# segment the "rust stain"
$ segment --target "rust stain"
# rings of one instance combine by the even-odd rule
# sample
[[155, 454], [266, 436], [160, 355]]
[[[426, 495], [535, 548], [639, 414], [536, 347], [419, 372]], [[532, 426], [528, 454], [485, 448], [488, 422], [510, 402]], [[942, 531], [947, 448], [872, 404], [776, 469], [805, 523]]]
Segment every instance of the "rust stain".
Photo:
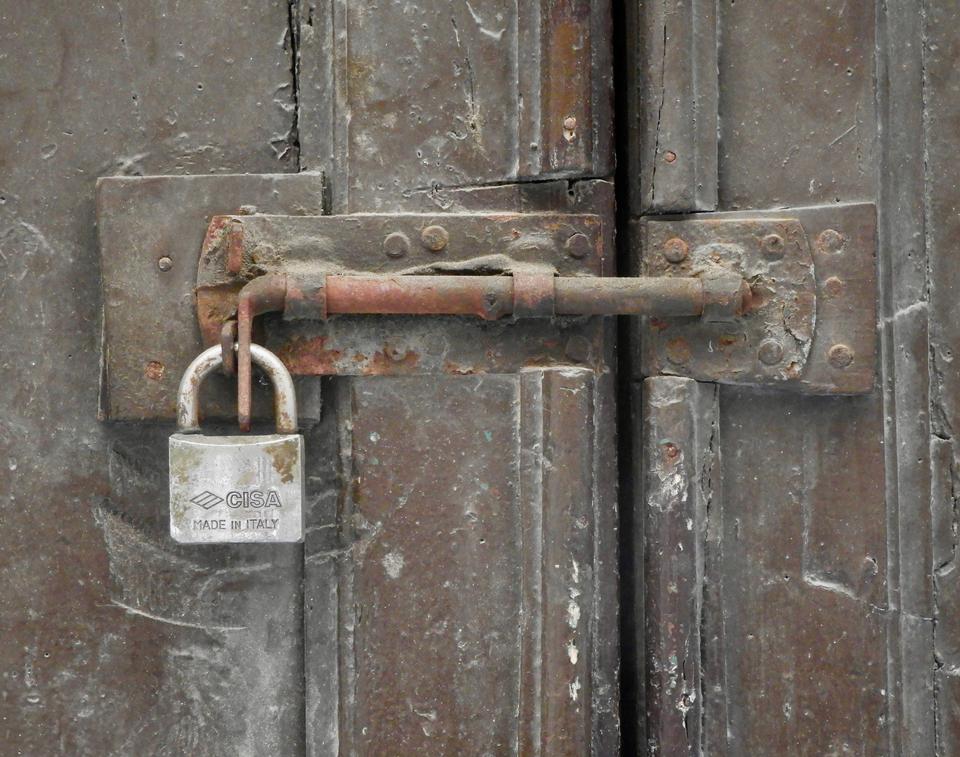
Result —
[[144, 372], [145, 377], [150, 380], [156, 381], [160, 381], [163, 379], [165, 372], [165, 367], [163, 363], [159, 361], [154, 360], [147, 363]]
[[282, 483], [291, 483], [294, 479], [294, 474], [298, 460], [297, 448], [296, 445], [288, 443], [266, 446], [266, 451], [271, 458], [275, 470], [279, 475]]
[[413, 372], [421, 360], [418, 352], [409, 349], [402, 353], [388, 344], [384, 344], [383, 350], [375, 352], [362, 370], [362, 375], [400, 375]]
[[443, 372], [445, 373], [459, 375], [471, 375], [476, 373], [477, 371], [476, 367], [463, 365], [448, 360], [443, 363]]
[[326, 348], [327, 339], [326, 335], [308, 338], [296, 337], [285, 343], [275, 352], [292, 374], [301, 375], [333, 375], [338, 373], [338, 363], [343, 355], [342, 350]]

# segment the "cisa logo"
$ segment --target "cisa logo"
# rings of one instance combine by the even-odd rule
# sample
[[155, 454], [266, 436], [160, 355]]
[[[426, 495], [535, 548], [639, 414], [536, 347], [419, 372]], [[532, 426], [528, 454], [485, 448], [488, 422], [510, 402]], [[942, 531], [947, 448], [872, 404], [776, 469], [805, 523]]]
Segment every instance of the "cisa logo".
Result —
[[231, 508], [252, 508], [257, 509], [275, 507], [281, 507], [282, 505], [279, 494], [273, 490], [265, 492], [258, 490], [244, 492], [232, 491], [227, 494], [226, 499], [227, 506]]
[[273, 490], [266, 491], [255, 490], [246, 492], [230, 491], [224, 498], [210, 491], [205, 491], [193, 497], [190, 501], [196, 505], [206, 510], [225, 502], [227, 506], [233, 509], [247, 508], [254, 509], [279, 508], [283, 506], [279, 493]]

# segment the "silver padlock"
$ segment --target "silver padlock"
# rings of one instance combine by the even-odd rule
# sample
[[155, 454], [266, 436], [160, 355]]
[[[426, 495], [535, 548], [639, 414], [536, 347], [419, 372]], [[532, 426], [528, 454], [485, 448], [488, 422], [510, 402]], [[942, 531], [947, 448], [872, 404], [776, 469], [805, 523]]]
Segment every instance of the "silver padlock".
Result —
[[263, 347], [251, 345], [252, 359], [271, 379], [274, 389], [276, 421], [276, 433], [268, 435], [212, 436], [200, 434], [198, 415], [199, 392], [203, 379], [222, 364], [221, 346], [211, 347], [196, 358], [185, 371], [178, 390], [178, 431], [169, 438], [170, 503], [170, 532], [174, 540], [184, 543], [301, 542], [303, 533], [302, 505], [304, 497], [303, 462], [303, 437], [297, 433], [296, 396], [291, 376], [278, 357]]

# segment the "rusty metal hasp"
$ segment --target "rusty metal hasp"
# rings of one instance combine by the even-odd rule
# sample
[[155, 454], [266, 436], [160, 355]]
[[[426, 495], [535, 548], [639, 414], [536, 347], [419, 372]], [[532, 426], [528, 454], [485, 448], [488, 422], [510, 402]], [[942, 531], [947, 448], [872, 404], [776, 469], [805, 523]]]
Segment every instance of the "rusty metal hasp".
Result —
[[[772, 212], [722, 213], [643, 219], [635, 277], [614, 277], [612, 231], [591, 213], [499, 212], [321, 215], [319, 179], [302, 177], [256, 177], [266, 201], [243, 212], [223, 212], [224, 204], [243, 196], [244, 177], [167, 177], [101, 180], [99, 202], [104, 279], [104, 365], [100, 414], [109, 419], [172, 418], [176, 376], [200, 349], [221, 344], [225, 373], [233, 372], [235, 343], [241, 425], [247, 428], [251, 419], [250, 347], [256, 340], [277, 354], [292, 374], [306, 376], [514, 372], [525, 367], [575, 364], [602, 369], [604, 345], [602, 315], [641, 315], [642, 370], [646, 375], [673, 374], [726, 383], [776, 386], [820, 393], [858, 393], [872, 389], [875, 369], [874, 213], [871, 205], [840, 205]], [[198, 205], [188, 212], [178, 206], [180, 224], [173, 228], [170, 216], [155, 213], [185, 197]], [[222, 386], [207, 405], [218, 418], [228, 415]]]

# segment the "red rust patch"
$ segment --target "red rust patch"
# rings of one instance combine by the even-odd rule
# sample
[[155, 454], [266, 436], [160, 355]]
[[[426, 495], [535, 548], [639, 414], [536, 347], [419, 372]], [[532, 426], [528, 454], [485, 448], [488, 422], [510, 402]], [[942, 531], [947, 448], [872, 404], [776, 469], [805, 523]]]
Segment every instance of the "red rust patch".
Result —
[[326, 348], [327, 336], [318, 336], [310, 338], [297, 337], [284, 344], [276, 353], [292, 374], [299, 375], [334, 375], [338, 373], [338, 362], [344, 354], [341, 350]]

